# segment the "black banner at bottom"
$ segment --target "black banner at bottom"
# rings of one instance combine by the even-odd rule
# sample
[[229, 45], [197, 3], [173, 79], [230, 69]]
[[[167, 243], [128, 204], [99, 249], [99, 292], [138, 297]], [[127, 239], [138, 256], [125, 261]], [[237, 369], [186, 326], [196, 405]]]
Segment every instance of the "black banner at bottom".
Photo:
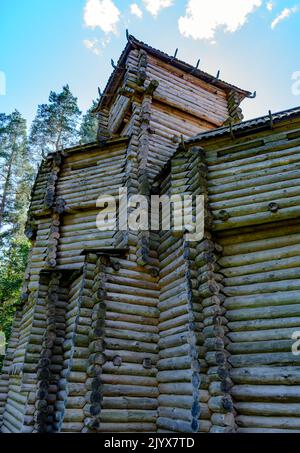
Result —
[[30, 448], [30, 452], [36, 448], [39, 452], [43, 453], [46, 449], [56, 453], [62, 449], [67, 451], [89, 453], [89, 449], [93, 448], [93, 451], [101, 452], [119, 451], [123, 453], [138, 452], [144, 451], [149, 453], [154, 452], [190, 451], [191, 452], [196, 451], [203, 453], [212, 452], [216, 447], [220, 451], [238, 451], [242, 453], [248, 452], [257, 453], [257, 448], [270, 449], [283, 452], [290, 448], [295, 448], [300, 440], [300, 434], [194, 434], [136, 434], [132, 433], [112, 434], [100, 433], [102, 434], [55, 434], [49, 435], [45, 434], [4, 434], [0, 435], [0, 439], [1, 451], [14, 448], [25, 449]]

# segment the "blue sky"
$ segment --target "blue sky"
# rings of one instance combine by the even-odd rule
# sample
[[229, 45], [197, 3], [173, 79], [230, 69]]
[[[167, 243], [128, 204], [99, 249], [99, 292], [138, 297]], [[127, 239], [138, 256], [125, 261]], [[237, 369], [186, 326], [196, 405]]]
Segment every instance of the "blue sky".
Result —
[[[8, 113], [17, 108], [31, 123], [38, 104], [47, 102], [50, 90], [60, 90], [64, 84], [69, 83], [71, 90], [78, 98], [80, 108], [85, 111], [97, 95], [97, 86], [103, 89], [112, 70], [110, 62], [112, 57], [116, 62], [126, 42], [125, 33], [126, 28], [139, 39], [171, 54], [178, 48], [178, 58], [194, 64], [201, 58], [200, 68], [215, 75], [220, 68], [222, 79], [252, 91], [257, 90], [257, 99], [245, 101], [242, 105], [246, 118], [262, 115], [270, 109], [276, 111], [300, 105], [300, 90], [291, 88], [300, 77], [299, 31], [300, 27], [300, 1], [228, 0], [9, 0], [0, 0], [0, 112]], [[6, 80], [6, 94], [2, 96], [4, 76]]]

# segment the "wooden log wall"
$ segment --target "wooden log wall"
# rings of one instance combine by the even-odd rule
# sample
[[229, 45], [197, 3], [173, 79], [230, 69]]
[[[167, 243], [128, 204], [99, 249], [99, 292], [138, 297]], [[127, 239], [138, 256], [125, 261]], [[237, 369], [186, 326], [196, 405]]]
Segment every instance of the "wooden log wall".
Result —
[[68, 289], [65, 284], [66, 276], [58, 272], [54, 272], [43, 275], [46, 288], [44, 301], [46, 313], [45, 325], [43, 339], [39, 353], [39, 359], [37, 367], [37, 388], [35, 402], [35, 411], [34, 415], [35, 431], [40, 432], [53, 432], [57, 431], [55, 424], [56, 418], [55, 408], [59, 387], [58, 387], [60, 375], [63, 367], [63, 345], [65, 338], [66, 322], [65, 318], [66, 308], [68, 304]]
[[201, 119], [216, 126], [221, 126], [228, 115], [227, 94], [222, 90], [214, 86], [207, 84], [191, 74], [188, 74], [170, 65], [165, 63], [153, 56], [149, 56], [149, 62], [147, 68], [147, 76], [149, 79], [155, 79], [159, 81], [159, 86], [155, 94], [155, 99], [184, 112], [190, 113], [194, 117]]
[[[202, 330], [203, 324], [202, 308], [197, 286], [197, 273], [195, 263], [196, 254], [195, 245], [186, 241], [184, 233], [166, 231], [161, 233], [159, 250], [160, 266], [160, 296], [158, 308], [160, 313], [159, 326], [159, 350], [158, 373], [157, 377], [159, 393], [158, 401], [159, 405], [157, 424], [158, 432], [197, 432], [199, 428], [199, 419], [200, 413], [207, 413], [207, 407], [200, 391], [201, 384], [205, 387], [205, 373], [207, 368], [204, 355]], [[188, 154], [183, 150], [176, 154], [172, 160], [171, 171], [168, 177], [163, 179], [160, 188], [160, 194], [176, 195], [183, 195], [194, 193], [195, 187], [193, 180], [197, 174], [197, 154]]]
[[65, 340], [63, 344], [63, 366], [59, 383], [59, 391], [57, 396], [56, 409], [56, 430], [60, 432], [83, 432], [86, 426], [86, 412], [88, 404], [88, 384], [90, 370], [89, 361], [90, 352], [89, 347], [92, 323], [92, 309], [93, 305], [92, 294], [93, 283], [95, 275], [95, 267], [96, 257], [92, 256], [87, 256], [82, 272], [78, 277], [74, 279], [69, 288], [68, 304], [66, 314], [66, 331]]
[[[3, 420], [3, 426], [9, 421], [11, 400], [18, 402], [19, 406], [15, 408], [14, 415], [20, 424], [16, 428], [16, 432], [27, 432], [40, 431], [42, 427], [50, 431], [52, 414], [51, 410], [57, 391], [56, 378], [62, 358], [61, 349], [61, 338], [63, 330], [63, 323], [61, 319], [61, 305], [67, 303], [62, 301], [62, 297], [55, 303], [57, 315], [55, 318], [56, 336], [53, 346], [49, 350], [50, 338], [43, 338], [46, 329], [54, 326], [53, 314], [49, 316], [48, 297], [56, 298], [56, 293], [49, 297], [49, 282], [45, 275], [41, 276], [39, 291], [31, 293], [20, 315], [20, 331], [15, 346], [14, 360], [10, 367], [14, 382], [14, 388], [18, 396], [9, 393]], [[16, 375], [18, 379], [18, 389], [16, 385]], [[13, 329], [13, 340], [15, 334]]]
[[131, 103], [129, 98], [121, 95], [118, 95], [116, 100], [113, 104], [109, 114], [108, 125], [108, 129], [111, 134], [116, 134], [126, 126], [126, 117], [130, 112]]
[[[115, 150], [110, 153], [100, 150], [84, 155], [83, 159], [73, 154], [70, 160], [66, 159], [60, 175], [60, 161], [51, 158], [43, 164], [34, 189], [27, 231], [33, 242], [26, 278], [23, 290], [24, 306], [20, 315], [22, 328], [19, 333], [14, 331], [11, 340], [15, 355], [9, 369], [13, 373], [5, 387], [9, 389], [11, 380], [13, 390], [8, 390], [8, 397], [3, 403], [3, 429], [19, 432], [30, 432], [34, 430], [60, 430], [60, 418], [55, 411], [57, 394], [57, 381], [62, 358], [61, 343], [63, 336], [63, 305], [67, 299], [68, 294], [61, 294], [56, 309], [55, 324], [58, 334], [50, 363], [51, 380], [47, 383], [40, 379], [39, 375], [48, 373], [43, 367], [48, 359], [42, 356], [42, 349], [47, 355], [49, 350], [42, 347], [42, 340], [49, 316], [47, 309], [48, 293], [48, 284], [41, 277], [41, 271], [58, 265], [62, 271], [82, 266], [84, 258], [79, 255], [82, 249], [92, 244], [98, 231], [95, 224], [97, 213], [95, 209], [97, 197], [113, 187], [115, 194], [118, 186], [111, 184], [112, 180], [121, 186], [122, 170], [124, 163], [124, 141], [118, 142]], [[76, 204], [68, 187], [72, 187], [81, 192], [83, 183], [86, 187], [99, 179], [99, 168], [96, 163], [103, 157], [103, 162], [100, 182], [95, 184], [94, 199], [85, 193], [83, 207], [80, 202]], [[76, 228], [70, 230], [76, 234], [65, 240], [63, 235], [68, 234], [68, 218], [73, 214]], [[106, 246], [111, 245], [111, 231], [105, 238], [100, 234], [99, 245]], [[60, 250], [66, 248], [65, 262], [59, 263]], [[79, 180], [77, 171], [85, 167], [88, 171]], [[86, 207], [92, 214], [89, 218], [84, 210]], [[66, 208], [66, 222], [61, 213]], [[12, 424], [12, 411], [17, 421]], [[36, 372], [40, 363], [42, 367], [37, 376]], [[43, 409], [48, 412], [42, 416]], [[86, 229], [88, 222], [91, 229]], [[65, 290], [60, 286], [60, 292]], [[16, 399], [18, 406], [14, 405]], [[83, 238], [81, 233], [84, 229]], [[20, 413], [15, 412], [19, 409]]]
[[97, 141], [100, 142], [104, 141], [111, 137], [111, 135], [109, 132], [108, 126], [109, 116], [109, 111], [106, 109], [102, 109], [102, 111], [98, 113], [97, 118], [98, 116], [98, 126], [97, 137]]
[[175, 239], [170, 232], [162, 236], [159, 250], [161, 263], [160, 280], [160, 300], [159, 304], [160, 316], [159, 331], [160, 335], [159, 340], [158, 382], [159, 394], [159, 417], [157, 421], [158, 432], [196, 432], [198, 428], [198, 418], [200, 411], [200, 393], [199, 389], [200, 381], [199, 372], [205, 372], [205, 364], [199, 358], [201, 339], [200, 330], [202, 317], [193, 301], [194, 293], [190, 286], [189, 275], [194, 273], [189, 267], [188, 261], [184, 256], [185, 245], [182, 238]]
[[24, 421], [23, 431], [29, 432], [33, 432], [35, 425], [36, 403], [36, 395], [38, 382], [37, 369], [40, 359], [40, 355], [42, 351], [42, 343], [44, 334], [47, 324], [47, 311], [46, 302], [48, 282], [43, 276], [40, 276], [39, 285], [39, 289], [31, 292], [25, 307], [31, 307], [27, 317], [27, 323], [25, 320], [25, 316], [23, 315], [22, 324], [24, 321], [24, 334], [26, 331], [28, 337], [26, 346], [26, 350], [24, 360], [24, 370], [22, 382], [22, 387], [29, 392], [28, 395], [26, 409], [26, 418]]
[[64, 344], [64, 368], [61, 374], [56, 406], [56, 429], [62, 432], [126, 431], [155, 431], [157, 400], [158, 391], [156, 377], [158, 330], [158, 316], [157, 301], [159, 292], [156, 277], [151, 276], [146, 269], [136, 264], [136, 257], [133, 247], [128, 259], [97, 258], [93, 255], [88, 256], [83, 273], [71, 286], [66, 320], [66, 338]]
[[171, 168], [168, 178], [165, 173], [160, 189], [161, 193], [167, 192], [172, 195], [204, 195], [205, 203], [205, 235], [203, 241], [195, 243], [185, 241], [184, 236], [179, 238], [168, 232], [163, 235], [159, 250], [161, 262], [160, 283], [161, 288], [160, 303], [160, 355], [163, 360], [158, 362], [159, 404], [159, 411], [164, 417], [158, 419], [158, 429], [162, 431], [169, 430], [173, 432], [234, 432], [235, 425], [232, 399], [229, 393], [231, 386], [229, 371], [230, 367], [224, 342], [225, 336], [223, 310], [221, 306], [225, 297], [222, 293], [223, 288], [222, 283], [223, 277], [218, 271], [217, 260], [222, 251], [222, 247], [214, 241], [210, 233], [212, 218], [209, 211], [207, 187], [207, 167], [204, 153], [199, 147], [191, 149], [179, 149], [171, 161]]
[[211, 209], [215, 220], [216, 229], [220, 230], [271, 222], [298, 217], [300, 213], [299, 200], [299, 168], [300, 156], [299, 152], [300, 138], [299, 126], [290, 125], [288, 130], [265, 133], [232, 143], [226, 143], [218, 145], [212, 145], [212, 149], [208, 154], [209, 176], [208, 189]]
[[[19, 420], [14, 418], [14, 400], [16, 399], [19, 389], [19, 383], [20, 379], [19, 375], [21, 370], [17, 370], [17, 368], [14, 364], [14, 357], [18, 344], [18, 340], [21, 318], [22, 320], [22, 310], [16, 311], [16, 313], [12, 328], [12, 334], [8, 345], [4, 362], [1, 373], [1, 379], [0, 384], [1, 392], [1, 424], [2, 426], [1, 431], [5, 433], [20, 431], [21, 425]], [[11, 405], [7, 404], [11, 398]]]
[[[65, 157], [59, 170], [61, 174], [53, 174], [53, 163], [46, 163], [42, 165], [41, 174], [44, 179], [42, 189], [36, 184], [33, 193], [33, 200], [30, 211], [30, 221], [28, 227], [32, 225], [33, 219], [35, 223], [34, 244], [32, 250], [32, 265], [30, 269], [31, 275], [29, 289], [34, 290], [38, 289], [39, 273], [45, 267], [53, 267], [75, 269], [83, 265], [83, 258], [80, 254], [83, 248], [94, 247], [103, 247], [112, 245], [112, 232], [100, 232], [96, 227], [96, 217], [99, 212], [96, 207], [97, 198], [102, 194], [118, 195], [119, 187], [123, 186], [126, 151], [126, 139], [120, 139], [107, 146], [94, 146], [91, 150], [75, 152]], [[50, 210], [53, 206], [53, 212], [50, 220]], [[55, 187], [49, 186], [55, 180]], [[47, 206], [44, 204], [48, 196]]]
[[224, 293], [226, 297], [223, 304], [226, 314], [228, 332], [226, 349], [230, 355], [229, 360], [232, 367], [230, 375], [233, 385], [231, 392], [237, 414], [236, 423], [238, 427], [237, 432], [300, 432], [300, 419], [298, 410], [300, 399], [300, 357], [292, 354], [293, 332], [300, 331], [300, 306], [299, 291], [300, 261], [299, 240], [300, 224], [299, 219], [296, 223], [273, 225], [267, 228], [257, 228], [251, 232], [235, 231], [234, 235], [228, 234], [219, 237], [219, 241], [223, 248], [223, 256], [219, 261], [224, 279]]
[[37, 175], [35, 183], [33, 187], [29, 212], [33, 214], [43, 209], [44, 207], [45, 198], [48, 181], [52, 166], [52, 161], [49, 159], [45, 159], [42, 163], [39, 169], [38, 175]]
[[223, 276], [217, 262], [221, 252], [221, 248], [217, 242], [213, 239], [209, 233], [206, 233], [204, 241], [197, 246], [198, 255], [196, 259], [198, 267], [198, 272], [199, 294], [202, 299], [203, 315], [203, 322], [204, 326], [203, 330], [205, 358], [208, 369], [207, 372], [207, 389], [204, 393], [207, 399], [207, 421], [202, 421], [200, 416], [200, 431], [202, 426], [202, 432], [207, 426], [207, 432], [216, 433], [229, 433], [235, 431], [234, 407], [230, 391], [232, 384], [230, 377], [230, 366], [229, 355], [226, 349], [226, 344], [227, 320], [223, 306], [224, 299], [223, 288]]
[[229, 115], [227, 104], [226, 93], [202, 82], [194, 76], [186, 74], [167, 65], [152, 56], [148, 56], [148, 62], [146, 70], [147, 74], [147, 84], [152, 80], [157, 80], [158, 86], [153, 95], [153, 101], [151, 111], [149, 149], [148, 166], [154, 168], [154, 177], [175, 152], [181, 139], [181, 134], [185, 138], [189, 138], [203, 131], [212, 129], [217, 125], [221, 125]]
[[137, 265], [134, 247], [132, 247], [128, 259], [100, 259], [96, 287], [98, 302], [94, 307], [96, 327], [99, 332], [92, 348], [93, 353], [98, 344], [102, 342], [102, 353], [92, 355], [94, 362], [99, 368], [99, 374], [95, 376], [92, 384], [91, 405], [92, 413], [98, 418], [92, 427], [99, 432], [155, 432], [156, 428], [158, 391], [156, 378], [157, 370], [156, 366], [158, 357], [158, 311], [157, 304], [159, 293], [157, 281], [157, 277], [153, 277], [145, 268]]
[[75, 268], [83, 264], [84, 259], [80, 254], [84, 248], [98, 248], [111, 246], [114, 232], [110, 231], [104, 232], [99, 231], [96, 226], [96, 217], [99, 212], [96, 206], [96, 201], [100, 195], [107, 195], [118, 196], [119, 187], [123, 187], [126, 151], [124, 143], [103, 151], [96, 148], [93, 152], [76, 153], [65, 158], [57, 187], [57, 196], [65, 200], [65, 212], [60, 229], [57, 258], [59, 267]]
[[[29, 263], [24, 282], [22, 298], [24, 303], [20, 323], [21, 327], [18, 336], [18, 342], [15, 348], [14, 357], [12, 365], [12, 373], [14, 381], [14, 388], [18, 395], [17, 400], [12, 394], [7, 400], [3, 417], [3, 424], [9, 419], [12, 426], [11, 413], [11, 401], [17, 401], [18, 407], [14, 406], [14, 415], [19, 424], [15, 427], [17, 432], [31, 432], [34, 428], [35, 403], [36, 405], [35, 392], [38, 378], [36, 373], [41, 351], [40, 347], [43, 336], [47, 313], [45, 309], [45, 301], [43, 283], [39, 272], [45, 267], [51, 267], [56, 264], [55, 253], [56, 232], [59, 219], [52, 209], [56, 201], [55, 196], [56, 183], [60, 169], [61, 155], [56, 153], [48, 162], [44, 162], [41, 167], [41, 173], [37, 178], [33, 191], [31, 208], [27, 230], [29, 236], [33, 241], [33, 247], [30, 254]], [[48, 216], [46, 221], [39, 217], [44, 214]]]
[[[172, 159], [170, 172], [164, 171], [159, 193], [184, 193], [189, 191], [206, 194], [206, 231], [204, 240], [196, 245], [184, 243], [184, 238], [162, 233], [159, 254], [161, 263], [160, 278], [160, 328], [158, 372], [159, 404], [157, 426], [159, 432], [174, 432], [191, 430], [193, 404], [191, 396], [191, 357], [184, 363], [184, 354], [188, 351], [183, 334], [172, 337], [171, 333], [180, 332], [181, 322], [184, 326], [183, 331], [186, 335], [191, 325], [184, 325], [182, 311], [189, 300], [189, 293], [184, 283], [187, 270], [192, 291], [192, 316], [201, 315], [193, 324], [198, 351], [200, 390], [199, 431], [215, 433], [240, 432], [300, 432], [297, 406], [299, 399], [299, 356], [292, 355], [293, 333], [300, 330], [298, 301], [299, 253], [298, 246], [300, 225], [298, 216], [297, 195], [289, 204], [291, 187], [297, 192], [298, 176], [297, 172], [299, 125], [296, 121], [237, 140], [206, 141], [207, 148], [190, 149], [181, 155], [179, 150]], [[233, 203], [243, 211], [257, 212], [256, 194], [266, 200], [266, 218], [252, 216], [249, 226], [238, 218], [227, 217]], [[173, 298], [172, 317], [166, 321], [170, 328], [170, 345], [168, 333], [164, 331], [164, 317]], [[215, 207], [223, 207], [225, 212], [220, 216]], [[275, 162], [274, 157], [279, 151], [280, 157]], [[251, 187], [255, 195], [248, 195]], [[226, 186], [231, 184], [230, 195]], [[176, 289], [172, 294], [172, 283]], [[290, 204], [296, 209], [290, 210]]]
[[299, 281], [299, 211], [298, 202], [299, 120], [294, 120], [255, 134], [250, 132], [241, 138], [212, 139], [204, 143], [207, 177], [208, 206], [212, 216], [212, 240], [207, 255], [208, 262], [212, 263], [215, 274], [211, 274], [209, 285], [210, 298], [203, 300], [204, 330], [207, 363], [211, 366], [208, 371], [211, 419], [213, 425], [209, 432], [299, 432], [299, 420], [296, 408], [299, 403], [299, 357], [292, 354], [293, 334], [300, 327], [298, 291]]
[[36, 235], [35, 239], [32, 243], [31, 254], [31, 259], [30, 266], [28, 270], [28, 280], [29, 278], [28, 289], [30, 292], [39, 290], [40, 273], [46, 266], [46, 262], [47, 256], [48, 244], [50, 237], [51, 221], [50, 217], [40, 218], [36, 220]]
[[[11, 340], [14, 350], [8, 371], [9, 377], [9, 389], [3, 416], [3, 430], [6, 432], [32, 432], [34, 423], [33, 415], [35, 411], [35, 392], [37, 380], [36, 373], [36, 367], [41, 349], [40, 344], [44, 331], [43, 327], [46, 317], [42, 306], [43, 302], [38, 297], [37, 292], [31, 292], [24, 307], [18, 312], [17, 317], [20, 327], [14, 326]], [[12, 415], [16, 419], [13, 423]], [[10, 344], [8, 350], [10, 350]]]

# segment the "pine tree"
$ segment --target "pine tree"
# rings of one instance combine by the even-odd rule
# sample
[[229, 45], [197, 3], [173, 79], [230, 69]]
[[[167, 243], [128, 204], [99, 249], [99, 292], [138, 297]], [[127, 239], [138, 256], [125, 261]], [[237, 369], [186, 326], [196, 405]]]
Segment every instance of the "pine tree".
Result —
[[[12, 233], [15, 239], [22, 239], [24, 236], [24, 230], [27, 219], [27, 215], [28, 209], [30, 204], [31, 192], [35, 177], [37, 168], [31, 164], [28, 159], [23, 162], [21, 169], [19, 168], [20, 173], [18, 183], [16, 187], [15, 194], [13, 209], [11, 213], [10, 218]], [[30, 156], [30, 153], [27, 154]]]
[[98, 125], [98, 121], [97, 116], [94, 112], [94, 111], [98, 104], [98, 101], [93, 101], [93, 103], [91, 107], [86, 113], [83, 117], [80, 129], [80, 141], [83, 143], [90, 143], [96, 141], [97, 135]]
[[[16, 192], [20, 182], [28, 177], [27, 171], [30, 166], [29, 161], [29, 152], [27, 144], [26, 129], [26, 122], [18, 111], [14, 111], [11, 115], [0, 114], [0, 165], [1, 169], [0, 180], [0, 233], [5, 236], [11, 225], [14, 221], [16, 214]], [[28, 191], [30, 188], [30, 183], [28, 180]], [[30, 172], [32, 175], [32, 168]]]
[[42, 104], [38, 106], [37, 114], [32, 124], [30, 135], [30, 144], [35, 151], [38, 159], [45, 157], [50, 152], [55, 152], [72, 145], [76, 143], [78, 139], [78, 124], [81, 113], [77, 104], [77, 98], [73, 96], [68, 85], [65, 85], [60, 93], [50, 92], [49, 100], [49, 104]]
[[27, 143], [26, 122], [17, 110], [10, 115], [0, 114], [0, 166], [1, 170], [0, 179], [0, 330], [8, 337], [14, 313], [19, 302], [19, 295], [26, 265], [29, 246], [29, 242], [23, 235], [32, 184], [35, 170], [31, 163], [30, 151]]

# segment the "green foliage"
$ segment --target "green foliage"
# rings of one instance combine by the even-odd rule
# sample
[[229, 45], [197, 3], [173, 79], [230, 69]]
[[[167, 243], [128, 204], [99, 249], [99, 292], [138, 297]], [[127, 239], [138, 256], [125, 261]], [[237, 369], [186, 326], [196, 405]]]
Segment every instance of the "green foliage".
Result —
[[22, 210], [24, 215], [28, 205], [30, 192], [30, 188], [32, 183], [34, 170], [30, 162], [31, 160], [30, 151], [27, 145], [26, 126], [26, 122], [17, 110], [10, 115], [0, 114], [0, 244], [3, 245], [3, 243], [12, 233], [11, 229], [19, 230], [21, 225], [17, 226], [20, 216], [20, 210]]
[[23, 238], [20, 238], [12, 241], [9, 248], [4, 251], [1, 257], [0, 270], [0, 331], [4, 332], [7, 339], [9, 338], [13, 319], [15, 312], [20, 302], [20, 297], [21, 287], [27, 262], [29, 249], [29, 241]]
[[92, 107], [88, 110], [84, 116], [83, 116], [80, 129], [80, 141], [85, 144], [86, 143], [90, 143], [96, 141], [97, 137], [98, 125], [98, 121], [97, 116], [94, 112], [94, 110], [97, 106], [98, 105], [98, 101], [93, 101]]
[[0, 331], [5, 332], [7, 339], [10, 334], [12, 319], [19, 301], [19, 295], [27, 259], [29, 244], [23, 233], [35, 170], [31, 163], [31, 157], [27, 142], [26, 122], [17, 110], [10, 115], [0, 114]]
[[77, 98], [73, 96], [68, 85], [63, 87], [61, 94], [50, 91], [49, 104], [42, 104], [38, 106], [37, 114], [32, 124], [30, 135], [30, 145], [35, 151], [38, 159], [45, 156], [50, 152], [54, 152], [75, 144], [78, 139], [78, 124], [81, 113], [77, 104]]

